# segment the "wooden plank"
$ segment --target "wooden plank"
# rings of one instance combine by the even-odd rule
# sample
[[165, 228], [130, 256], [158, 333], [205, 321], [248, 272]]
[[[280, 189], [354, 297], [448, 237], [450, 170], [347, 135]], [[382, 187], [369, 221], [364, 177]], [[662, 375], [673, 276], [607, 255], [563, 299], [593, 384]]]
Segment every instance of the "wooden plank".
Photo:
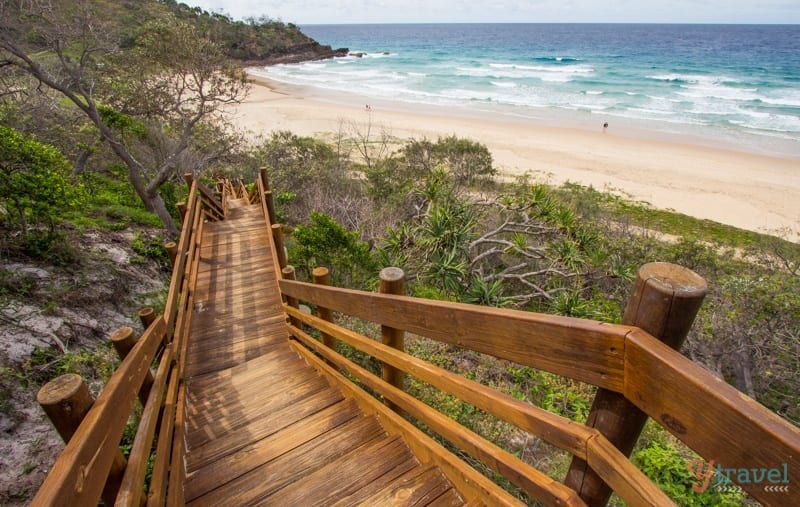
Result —
[[323, 345], [299, 329], [289, 326], [291, 334], [305, 345], [357, 378], [366, 386], [390, 400], [403, 410], [452, 443], [506, 478], [511, 482], [547, 505], [556, 506], [584, 504], [575, 492], [473, 432], [408, 394], [400, 390]]
[[301, 344], [290, 340], [289, 345], [321, 372], [330, 378], [332, 382], [349, 395], [354, 397], [363, 411], [368, 414], [373, 414], [379, 418], [384, 427], [392, 434], [401, 435], [409, 445], [421, 463], [434, 463], [441, 469], [467, 501], [477, 498], [485, 500], [491, 506], [523, 506], [524, 504], [451, 453], [440, 444], [396, 413], [390, 410], [371, 395], [355, 385], [338, 371]]
[[271, 257], [270, 246], [266, 243], [236, 242], [237, 243], [213, 244], [201, 247], [200, 252], [201, 258], [227, 258], [237, 256], [250, 254], [255, 255], [266, 255]]
[[[233, 318], [275, 315], [282, 314], [279, 296], [271, 293], [267, 299], [266, 293], [259, 293], [259, 297], [250, 300], [246, 302], [226, 301], [218, 297], [206, 299], [195, 299], [192, 310], [194, 315], [194, 328], [207, 328], [224, 318]], [[242, 291], [243, 299], [248, 291]], [[225, 321], [219, 324], [224, 325]]]
[[257, 401], [265, 397], [270, 396], [272, 392], [277, 391], [275, 385], [283, 385], [286, 371], [293, 369], [309, 368], [299, 360], [291, 363], [287, 362], [281, 365], [287, 368], [284, 372], [276, 368], [266, 372], [251, 380], [234, 383], [225, 383], [206, 392], [200, 389], [187, 390], [187, 396], [191, 404], [202, 406], [206, 404], [208, 400], [213, 400], [212, 403], [217, 400], [250, 399]]
[[585, 459], [586, 453], [586, 441], [598, 435], [596, 431], [528, 403], [523, 402], [476, 382], [438, 367], [400, 351], [314, 316], [305, 314], [291, 307], [284, 306], [287, 313], [322, 331], [331, 335], [355, 348], [416, 377], [520, 428], [542, 438], [546, 441]]
[[284, 325], [285, 317], [266, 314], [253, 317], [230, 316], [224, 327], [213, 327], [199, 328], [192, 333], [192, 341], [195, 348], [213, 347], [217, 343], [221, 342], [231, 344], [262, 336], [271, 336], [277, 339], [287, 340]]
[[262, 369], [269, 368], [270, 364], [290, 363], [295, 360], [303, 362], [295, 352], [288, 348], [277, 348], [264, 355], [237, 366], [217, 372], [185, 380], [188, 391], [196, 390], [200, 392], [205, 391], [211, 393], [217, 385], [223, 388], [236, 387], [239, 382], [246, 383], [259, 376]]
[[362, 415], [356, 403], [352, 400], [344, 400], [283, 428], [268, 437], [258, 440], [239, 450], [211, 463], [188, 476], [185, 488], [185, 498], [189, 501], [202, 495], [222, 484], [228, 483], [240, 476], [345, 423]]
[[188, 357], [201, 357], [207, 355], [213, 355], [216, 351], [223, 352], [227, 350], [235, 351], [238, 347], [250, 345], [260, 342], [270, 342], [279, 343], [287, 341], [285, 335], [280, 327], [283, 323], [270, 319], [255, 323], [245, 322], [239, 326], [233, 326], [229, 329], [216, 329], [210, 328], [202, 330], [202, 335], [193, 338], [193, 347]]
[[376, 440], [352, 451], [332, 461], [326, 461], [324, 466], [308, 474], [304, 474], [301, 480], [291, 483], [268, 497], [264, 503], [272, 505], [296, 505], [327, 504], [339, 498], [346, 498], [371, 482], [394, 470], [403, 473], [417, 464], [403, 440], [396, 436]]
[[[453, 489], [450, 489], [428, 504], [430, 507], [459, 507], [464, 505], [463, 501]], [[471, 502], [467, 505], [486, 505], [485, 503], [478, 501], [474, 503]]]
[[[302, 385], [307, 385], [311, 382], [315, 382], [319, 377], [315, 371], [306, 364], [297, 366], [298, 375], [293, 375], [290, 382], [285, 380], [285, 374], [275, 370], [268, 372], [252, 381], [236, 385], [226, 384], [205, 392], [201, 390], [193, 390], [186, 393], [193, 406], [198, 406], [201, 413], [228, 410], [227, 405], [236, 403], [240, 400], [250, 400], [257, 402], [264, 398], [269, 398], [283, 396], [283, 391]], [[195, 421], [204, 424], [208, 423], [200, 413]], [[214, 414], [209, 414], [205, 419], [212, 418]]]
[[376, 488], [377, 481], [361, 489], [358, 494], [334, 503], [330, 507], [343, 507], [347, 505], [404, 505], [408, 506], [421, 505], [426, 505], [440, 496], [452, 487], [438, 468], [431, 465], [415, 467], [385, 486]]
[[167, 493], [170, 464], [172, 460], [171, 452], [177, 404], [181, 394], [179, 388], [180, 384], [176, 369], [171, 369], [170, 378], [162, 413], [155, 458], [152, 469], [151, 478], [148, 494], [148, 504], [163, 505]]
[[284, 346], [284, 340], [276, 340], [270, 336], [259, 340], [235, 344], [230, 351], [221, 351], [217, 349], [207, 353], [198, 353], [187, 357], [185, 376], [190, 377], [205, 374], [239, 365], [268, 352], [274, 348]]
[[32, 502], [32, 506], [57, 506], [98, 504], [108, 471], [117, 452], [124, 427], [140, 386], [153, 360], [156, 351], [163, 341], [166, 331], [164, 318], [157, 318], [155, 322], [148, 328], [106, 385], [56, 462]]
[[[361, 417], [350, 421], [305, 443], [267, 463], [239, 477], [235, 480], [217, 488], [187, 504], [191, 506], [252, 505], [284, 487], [297, 482], [302, 485], [306, 485], [305, 478], [311, 473], [341, 456], [348, 454], [360, 445], [366, 445], [373, 441], [386, 439], [385, 433], [374, 417]], [[286, 503], [268, 502], [277, 505], [291, 505]]]
[[248, 272], [267, 263], [271, 259], [267, 256], [263, 255], [251, 255], [247, 257], [217, 258], [210, 259], [208, 258], [201, 258], [198, 272], [203, 273], [220, 269], [230, 268], [245, 272]]
[[[216, 327], [220, 327], [235, 323], [237, 321], [248, 318], [255, 319], [267, 319], [279, 314], [274, 310], [280, 307], [279, 300], [268, 302], [259, 301], [238, 307], [232, 302], [220, 306], [199, 302], [195, 306], [198, 310], [193, 313], [193, 329], [205, 332]], [[286, 333], [276, 333], [284, 335]]]
[[143, 488], [147, 466], [154, 440], [158, 420], [161, 410], [161, 404], [173, 360], [173, 347], [166, 347], [159, 363], [158, 369], [145, 404], [128, 458], [128, 462], [116, 502], [115, 506], [133, 506], [138, 507], [143, 499]]
[[[275, 282], [260, 277], [249, 281], [242, 281], [238, 283], [227, 284], [227, 288], [230, 293], [230, 298], [242, 297], [240, 302], [243, 307], [248, 307], [258, 308], [266, 302], [272, 304], [279, 304], [281, 300], [280, 296], [275, 289], [270, 290], [269, 285]], [[216, 303], [225, 298], [212, 283], [208, 283], [203, 286], [197, 287], [194, 291], [194, 295], [195, 301], [206, 304], [210, 302]], [[282, 310], [277, 309], [278, 313]]]
[[[800, 429], [791, 425], [752, 399], [643, 331], [633, 331], [628, 337], [625, 350], [626, 362], [625, 396], [642, 410], [707, 460], [711, 460], [724, 469], [767, 470], [787, 468], [792, 477], [800, 476]], [[787, 498], [800, 498], [800, 482], [792, 480], [787, 484], [788, 492], [765, 490], [766, 484], [753, 481], [739, 485], [757, 500], [768, 505], [785, 505]]]
[[281, 407], [261, 418], [251, 422], [247, 427], [247, 432], [230, 432], [199, 447], [193, 448], [187, 454], [187, 471], [192, 472], [232, 452], [236, 452], [253, 441], [266, 437], [286, 426], [340, 401], [345, 398], [338, 389], [328, 388], [302, 400], [294, 400], [287, 406]]
[[[172, 452], [168, 487], [167, 494], [167, 505], [170, 507], [183, 507], [185, 503], [183, 496], [183, 485], [185, 481], [186, 469], [185, 471], [184, 447], [185, 443], [184, 436], [186, 410], [185, 412], [186, 402], [185, 391], [179, 382], [178, 398], [176, 406], [175, 423], [172, 445]], [[148, 502], [148, 507], [155, 507]]]
[[289, 380], [278, 390], [264, 393], [259, 399], [240, 399], [236, 396], [230, 396], [224, 399], [208, 399], [203, 403], [194, 403], [188, 413], [190, 417], [187, 425], [186, 438], [189, 448], [193, 448], [213, 439], [221, 437], [245, 425], [251, 421], [264, 418], [274, 411], [287, 406], [301, 399], [308, 397], [329, 387], [326, 381], [315, 374], [298, 376]]
[[239, 222], [238, 220], [225, 221], [225, 229], [220, 221], [208, 224], [207, 229], [200, 244], [201, 249], [214, 248], [239, 249], [252, 249], [257, 247], [270, 246], [265, 240], [268, 236], [264, 226], [263, 221], [260, 225], [254, 224], [242, 224], [242, 228], [238, 226]]
[[623, 362], [624, 338], [630, 327], [602, 323], [595, 321], [455, 303], [327, 287], [286, 280], [278, 280], [283, 294], [359, 318], [420, 335], [586, 382], [619, 392], [623, 389]]

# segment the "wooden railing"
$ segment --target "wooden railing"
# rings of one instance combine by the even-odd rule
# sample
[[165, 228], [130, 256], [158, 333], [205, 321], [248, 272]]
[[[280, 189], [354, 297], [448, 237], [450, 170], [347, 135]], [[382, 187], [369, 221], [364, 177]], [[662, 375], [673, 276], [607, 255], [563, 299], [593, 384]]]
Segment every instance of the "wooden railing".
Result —
[[[328, 287], [281, 279], [281, 291], [292, 301], [301, 301], [332, 311], [441, 341], [589, 383], [619, 393], [702, 456], [728, 468], [769, 470], [785, 466], [797, 472], [800, 459], [800, 436], [798, 430], [640, 328], [508, 310]], [[646, 478], [600, 431], [574, 422], [427, 363], [391, 347], [286, 304], [286, 312], [295, 322], [299, 322], [373, 357], [384, 364], [415, 377], [560, 448], [582, 460], [625, 501], [632, 505], [671, 505], [671, 501]], [[300, 325], [287, 324], [291, 334], [303, 344], [362, 383], [534, 497], [549, 505], [570, 504], [576, 491], [553, 480], [482, 439], [407, 394], [400, 388], [366, 371], [305, 331]], [[764, 504], [785, 505], [791, 493], [765, 491], [764, 484], [741, 483], [741, 487]]]
[[[403, 272], [394, 268], [381, 272], [382, 294], [328, 287], [325, 267], [314, 271], [315, 284], [294, 281], [294, 270], [288, 265], [279, 284], [284, 299], [289, 333], [312, 354], [305, 354], [312, 363], [317, 355], [382, 398], [387, 405], [406, 414], [546, 505], [605, 505], [612, 490], [630, 505], [674, 505], [628, 458], [648, 415], [709, 462], [707, 474], [716, 465], [728, 470], [787, 471], [790, 477], [800, 477], [800, 431], [675, 350], [685, 338], [705, 294], [705, 282], [691, 271], [673, 265], [656, 263], [642, 267], [624, 318], [625, 325], [400, 296], [396, 284]], [[587, 424], [576, 423], [411, 356], [402, 349], [404, 331], [584, 382], [600, 387]], [[564, 483], [556, 481], [408, 394], [403, 388], [404, 375], [410, 375], [572, 454], [574, 459]], [[738, 485], [765, 505], [785, 505], [800, 495], [797, 482], [775, 486], [763, 481], [740, 481]], [[332, 312], [381, 325], [382, 343], [333, 323]], [[382, 362], [382, 378], [368, 371], [336, 351], [338, 341]], [[299, 310], [300, 302], [317, 309], [317, 316]], [[310, 329], [317, 331], [320, 339], [312, 337]], [[730, 477], [735, 485], [737, 476], [735, 472]]]
[[[179, 206], [183, 215], [183, 226], [179, 242], [168, 244], [167, 249], [173, 262], [173, 272], [163, 316], [155, 316], [151, 310], [139, 313], [146, 330], [137, 341], [131, 328], [121, 328], [111, 335], [112, 342], [120, 354], [122, 362], [96, 400], [92, 400], [84, 382], [77, 375], [67, 375], [50, 382], [39, 391], [39, 401], [65, 441], [66, 446], [31, 503], [35, 506], [66, 505], [97, 505], [101, 497], [106, 505], [131, 506], [147, 505], [183, 504], [180, 480], [183, 476], [183, 398], [180, 386], [183, 378], [184, 356], [192, 300], [189, 288], [198, 270], [200, 239], [204, 221], [224, 217], [224, 207], [209, 190], [191, 178], [187, 178], [190, 188], [188, 204]], [[132, 412], [138, 394], [142, 407], [137, 429], [127, 461], [120, 452], [120, 442], [127, 423], [135, 418]], [[146, 496], [145, 487], [148, 463], [152, 463]], [[179, 487], [169, 487], [171, 479], [176, 479]], [[154, 375], [150, 368], [155, 362], [157, 367]]]
[[[329, 287], [326, 268], [316, 269], [313, 284], [292, 280], [294, 271], [288, 264], [265, 170], [253, 189], [225, 183], [222, 200], [191, 178], [189, 200], [182, 208], [183, 228], [179, 242], [168, 247], [174, 266], [164, 315], [141, 314], [146, 332], [136, 341], [130, 329], [120, 329], [112, 338], [123, 361], [95, 402], [79, 378], [62, 377], [44, 387], [38, 398], [67, 444], [31, 505], [95, 505], [101, 497], [107, 505], [182, 505], [184, 401], [181, 386], [192, 296], [189, 289], [197, 273], [203, 222], [225, 217], [229, 197], [260, 204], [275, 255], [290, 335], [298, 352], [349, 391], [376, 401], [340, 374], [341, 370], [378, 395], [391, 409], [411, 417], [546, 505], [603, 505], [612, 489], [630, 505], [672, 505], [672, 501], [626, 458], [648, 415], [704, 458], [732, 470], [785, 470], [795, 479], [800, 459], [800, 431], [675, 351], [688, 330], [705, 291], [689, 271], [658, 263], [642, 268], [622, 325], [402, 296], [402, 272], [393, 267], [382, 273], [382, 294]], [[574, 422], [411, 356], [404, 351], [403, 336], [408, 332], [592, 384], [600, 388], [587, 424]], [[574, 455], [566, 483], [557, 481], [409, 395], [403, 388], [405, 375], [411, 375]], [[427, 436], [401, 426], [405, 421], [396, 415], [383, 421], [401, 427], [415, 451], [440, 465], [453, 482], [481, 492], [495, 504], [514, 504], [514, 500], [461, 461], [436, 448], [415, 445]], [[769, 490], [762, 481], [739, 484], [764, 505], [784, 505], [800, 495], [796, 482]], [[381, 343], [334, 323], [334, 312], [381, 325]], [[383, 364], [383, 376], [375, 375], [336, 352], [339, 341], [373, 357]], [[120, 454], [119, 443], [138, 395], [143, 408], [128, 460]], [[298, 310], [301, 300], [315, 307], [317, 316]], [[152, 477], [144, 491], [147, 462], [153, 459]], [[310, 336], [309, 328], [319, 331], [320, 340]]]

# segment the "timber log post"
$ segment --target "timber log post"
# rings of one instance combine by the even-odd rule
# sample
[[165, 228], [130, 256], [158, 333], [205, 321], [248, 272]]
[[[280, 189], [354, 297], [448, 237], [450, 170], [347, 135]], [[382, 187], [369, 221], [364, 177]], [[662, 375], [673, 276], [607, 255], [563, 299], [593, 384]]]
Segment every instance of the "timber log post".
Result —
[[282, 270], [287, 267], [288, 263], [286, 252], [284, 244], [281, 225], [276, 223], [271, 225], [273, 239], [275, 250], [279, 265], [279, 268]]
[[[138, 340], [134, 333], [132, 328], [127, 326], [116, 329], [111, 335], [110, 340], [121, 361], [124, 361], [127, 356], [136, 344]], [[154, 382], [154, 377], [149, 370], [146, 374], [138, 393], [138, 397], [142, 405], [145, 406], [147, 402], [151, 388]]]
[[[639, 327], [675, 350], [679, 350], [690, 329], [706, 295], [707, 287], [705, 280], [689, 269], [669, 263], [649, 263], [640, 268], [632, 293], [625, 310], [622, 323]], [[604, 389], [599, 389], [594, 400], [586, 425], [597, 429], [613, 443], [625, 456], [629, 456], [647, 420], [647, 415], [636, 407], [621, 394]], [[564, 483], [576, 491], [589, 507], [606, 505], [611, 494], [611, 488], [581, 459], [574, 457]]]
[[[283, 267], [281, 271], [284, 279], [289, 280], [296, 280], [295, 272], [295, 268], [290, 265], [289, 266]], [[286, 304], [291, 307], [299, 309], [299, 301], [294, 297], [290, 296], [286, 296]], [[297, 328], [302, 328], [302, 322], [298, 318], [294, 317], [289, 317], [291, 325]]]
[[170, 242], [165, 243], [165, 249], [167, 252], [172, 267], [174, 267], [177, 258], [178, 252], [178, 247], [177, 243], [173, 241], [168, 241]]
[[[324, 267], [316, 267], [312, 273], [313, 283], [319, 285], [326, 286], [330, 286], [330, 276], [328, 268]], [[333, 313], [330, 309], [318, 306], [317, 311], [319, 317], [327, 322], [334, 323]], [[324, 345], [334, 351], [336, 351], [336, 342], [334, 337], [326, 333], [321, 333], [322, 341]], [[334, 363], [328, 362], [329, 365], [333, 367]]]
[[[93, 404], [94, 400], [85, 382], [78, 374], [65, 374], [52, 380], [43, 386], [37, 394], [37, 400], [40, 405], [65, 443], [69, 442]], [[106, 505], [114, 505], [119, 491], [127, 463], [126, 459], [118, 449], [110, 468], [101, 497]]]
[[[381, 270], [379, 275], [380, 283], [380, 292], [384, 294], [404, 295], [404, 279], [405, 275], [402, 269], [394, 267], [388, 267]], [[400, 351], [404, 351], [404, 330], [381, 325], [382, 343]], [[382, 363], [383, 380], [404, 392], [404, 382], [405, 376], [404, 372], [386, 363]], [[392, 402], [385, 400], [385, 404], [397, 413], [401, 410]]]
[[265, 199], [268, 216], [270, 224], [275, 224], [277, 222], [274, 204], [274, 198], [270, 186], [267, 168], [263, 167], [258, 171], [260, 176], [264, 190], [264, 194], [263, 198]]

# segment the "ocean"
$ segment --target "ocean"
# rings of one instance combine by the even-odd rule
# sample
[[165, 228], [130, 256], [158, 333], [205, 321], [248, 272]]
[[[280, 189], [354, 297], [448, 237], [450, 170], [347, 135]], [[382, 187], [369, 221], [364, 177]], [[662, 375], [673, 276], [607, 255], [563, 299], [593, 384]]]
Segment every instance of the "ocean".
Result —
[[374, 99], [462, 109], [528, 121], [593, 129], [608, 121], [610, 130], [619, 127], [663, 135], [685, 136], [701, 143], [734, 147], [760, 153], [800, 158], [800, 25], [501, 24], [406, 24], [397, 25], [301, 25], [302, 31], [321, 43], [350, 49], [350, 56], [332, 60], [266, 67], [259, 72], [277, 81], [351, 93]]

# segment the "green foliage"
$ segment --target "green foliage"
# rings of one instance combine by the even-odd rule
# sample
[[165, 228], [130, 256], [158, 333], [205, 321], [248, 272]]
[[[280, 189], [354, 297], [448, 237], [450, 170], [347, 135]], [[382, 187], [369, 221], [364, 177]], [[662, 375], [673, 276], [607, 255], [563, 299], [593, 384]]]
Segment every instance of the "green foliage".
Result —
[[70, 181], [69, 176], [71, 165], [55, 147], [40, 143], [30, 136], [23, 134], [12, 128], [0, 126], [0, 205], [6, 209], [5, 219], [20, 228], [23, 234], [27, 234], [29, 224], [46, 223], [53, 227], [64, 210], [77, 208], [83, 196], [81, 187]]
[[191, 7], [184, 3], [179, 3], [172, 0], [162, 0], [163, 4], [179, 18], [196, 26], [199, 30], [224, 48], [226, 54], [232, 58], [248, 61], [261, 60], [273, 55], [278, 55], [289, 52], [293, 46], [312, 43], [312, 39], [303, 34], [296, 25], [264, 17], [248, 19], [244, 21], [235, 21], [224, 14], [210, 13], [198, 7]]
[[633, 456], [633, 462], [668, 495], [679, 505], [686, 506], [717, 506], [734, 507], [742, 505], [743, 495], [739, 490], [721, 491], [714, 486], [715, 481], [712, 477], [711, 486], [705, 491], [701, 493], [694, 492], [691, 485], [703, 482], [690, 472], [686, 461], [671, 444], [654, 441], [647, 447], [636, 451]]
[[293, 192], [297, 194], [311, 185], [325, 183], [318, 178], [325, 178], [338, 163], [338, 156], [331, 146], [322, 141], [309, 137], [301, 137], [287, 131], [272, 132], [271, 138], [259, 147], [256, 152], [256, 157], [261, 164], [273, 168], [270, 172], [271, 186], [283, 192]]
[[[81, 227], [91, 227], [114, 230], [121, 230], [132, 225], [136, 225], [148, 227], [161, 227], [161, 222], [157, 215], [146, 210], [141, 201], [126, 178], [126, 168], [119, 165], [112, 165], [105, 171], [88, 172], [81, 177], [87, 194], [87, 204], [85, 213], [67, 215], [73, 225]], [[166, 188], [166, 195], [176, 199], [175, 190], [174, 184], [170, 183], [161, 188]]]
[[359, 240], [357, 232], [349, 232], [329, 216], [322, 213], [312, 212], [309, 225], [298, 225], [294, 232], [295, 247], [290, 251], [290, 258], [298, 260], [307, 277], [316, 266], [324, 266], [330, 269], [334, 284], [351, 286], [363, 284], [369, 278], [374, 276], [378, 269], [370, 250], [369, 245]]
[[401, 149], [401, 158], [409, 169], [406, 177], [418, 177], [432, 173], [437, 166], [445, 167], [453, 179], [454, 183], [459, 184], [473, 185], [482, 179], [487, 179], [496, 174], [496, 170], [493, 166], [492, 156], [487, 147], [481, 143], [453, 135], [445, 137], [440, 137], [435, 144], [426, 139], [409, 141]]
[[119, 362], [115, 352], [111, 348], [110, 344], [104, 343], [92, 349], [88, 348], [62, 353], [52, 348], [36, 348], [21, 369], [18, 378], [23, 385], [42, 385], [61, 375], [69, 373], [77, 374], [88, 380], [97, 380], [104, 384], [108, 382]]
[[78, 252], [74, 246], [70, 243], [67, 234], [62, 232], [50, 231], [35, 231], [27, 235], [23, 240], [21, 252], [29, 257], [47, 262], [53, 265], [62, 267], [80, 265], [80, 257]]
[[136, 119], [129, 115], [120, 112], [111, 107], [102, 105], [98, 105], [97, 109], [100, 116], [104, 123], [111, 128], [117, 130], [124, 137], [130, 135], [142, 139], [146, 137], [147, 132], [145, 124], [141, 121]]
[[131, 247], [135, 253], [146, 259], [156, 260], [163, 268], [169, 268], [169, 258], [163, 241], [160, 237], [148, 235], [140, 231], [135, 234], [135, 236], [131, 242]]
[[508, 300], [503, 297], [503, 289], [502, 280], [498, 279], [491, 281], [484, 281], [480, 276], [474, 276], [463, 298], [463, 302], [485, 306], [501, 307], [508, 304]]

